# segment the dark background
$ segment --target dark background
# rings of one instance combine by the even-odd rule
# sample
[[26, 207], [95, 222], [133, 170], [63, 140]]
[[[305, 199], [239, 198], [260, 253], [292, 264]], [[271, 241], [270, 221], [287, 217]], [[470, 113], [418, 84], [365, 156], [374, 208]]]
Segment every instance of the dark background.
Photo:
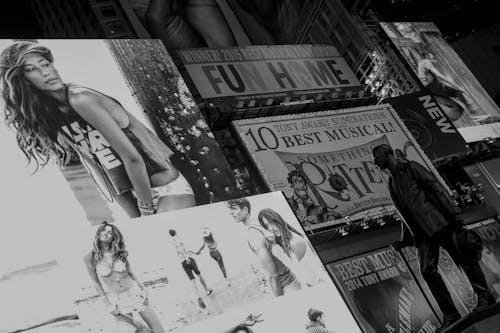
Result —
[[38, 25], [29, 5], [29, 0], [7, 0], [1, 2], [0, 9], [0, 38], [17, 38], [21, 37], [26, 38], [32, 38], [41, 37], [39, 31]]
[[[475, 32], [498, 24], [498, 12], [495, 7], [498, 2], [489, 0], [365, 0], [357, 0], [362, 3], [369, 3], [368, 7], [376, 10], [384, 21], [434, 21], [449, 42], [453, 42], [463, 38]], [[0, 38], [25, 38], [58, 37], [56, 36], [41, 36], [36, 18], [29, 7], [30, 0], [4, 0], [0, 8]], [[355, 0], [341, 0], [348, 6]]]

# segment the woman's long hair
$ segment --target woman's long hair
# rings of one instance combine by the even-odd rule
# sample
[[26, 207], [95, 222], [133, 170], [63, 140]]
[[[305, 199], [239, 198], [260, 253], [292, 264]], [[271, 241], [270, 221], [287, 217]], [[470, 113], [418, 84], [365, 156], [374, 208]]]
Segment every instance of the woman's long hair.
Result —
[[17, 41], [2, 51], [0, 58], [0, 89], [4, 104], [4, 116], [7, 125], [16, 131], [16, 139], [19, 147], [27, 157], [29, 163], [34, 162], [37, 170], [42, 166], [46, 165], [53, 156], [59, 162], [64, 163], [68, 161], [71, 155], [58, 140], [61, 123], [57, 116], [58, 110], [58, 105], [56, 101], [30, 85], [23, 75], [25, 55], [36, 54], [45, 58], [52, 64], [54, 59], [49, 49], [36, 43], [27, 41]]
[[125, 247], [124, 239], [122, 234], [116, 226], [107, 222], [103, 222], [98, 228], [96, 232], [93, 244], [93, 249], [91, 255], [94, 266], [102, 260], [103, 254], [102, 243], [100, 240], [100, 234], [107, 226], [111, 227], [113, 232], [113, 240], [111, 244], [110, 249], [113, 254], [113, 258], [114, 260], [118, 259], [127, 262], [128, 253]]
[[267, 208], [260, 211], [258, 215], [258, 219], [260, 223], [263, 228], [267, 229], [263, 219], [267, 219], [268, 223], [276, 225], [280, 229], [281, 237], [278, 237], [277, 240], [278, 244], [282, 247], [286, 254], [290, 254], [291, 248], [290, 243], [294, 233], [300, 236], [303, 235], [291, 226], [275, 211], [271, 209]]

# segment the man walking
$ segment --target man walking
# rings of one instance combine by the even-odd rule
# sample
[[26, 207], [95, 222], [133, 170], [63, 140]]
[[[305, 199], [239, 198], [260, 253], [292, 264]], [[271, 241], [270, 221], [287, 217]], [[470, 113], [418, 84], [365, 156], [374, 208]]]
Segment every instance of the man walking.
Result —
[[189, 279], [192, 283], [193, 288], [198, 298], [197, 300], [199, 305], [202, 309], [205, 308], [205, 305], [202, 298], [195, 281], [195, 273], [208, 296], [214, 291], [212, 289], [208, 288], [204, 279], [199, 270], [196, 262], [192, 256], [193, 252], [187, 249], [184, 244], [178, 236], [176, 230], [170, 229], [169, 233], [173, 238], [173, 243], [176, 249], [177, 254], [183, 268], [185, 272]]
[[475, 311], [482, 309], [494, 303], [494, 298], [487, 286], [484, 275], [479, 265], [482, 251], [482, 239], [475, 233], [464, 229], [458, 215], [460, 211], [451, 197], [444, 187], [431, 172], [421, 165], [413, 161], [399, 161], [395, 158], [393, 150], [388, 144], [382, 144], [373, 148], [374, 163], [382, 170], [387, 169], [391, 175], [388, 185], [393, 203], [404, 219], [402, 240], [391, 244], [397, 252], [404, 246], [415, 245], [418, 250], [421, 272], [444, 315], [443, 323], [438, 332], [451, 325], [460, 318], [460, 314], [455, 307], [444, 282], [438, 271], [439, 251], [439, 245], [446, 249], [457, 265], [461, 265], [478, 297], [478, 303]]

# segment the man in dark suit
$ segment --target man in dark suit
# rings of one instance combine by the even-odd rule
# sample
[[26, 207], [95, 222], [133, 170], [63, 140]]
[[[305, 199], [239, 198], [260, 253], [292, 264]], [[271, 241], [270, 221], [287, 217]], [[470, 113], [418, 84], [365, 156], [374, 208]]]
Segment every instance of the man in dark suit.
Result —
[[481, 238], [476, 234], [463, 228], [459, 215], [460, 211], [447, 191], [431, 172], [421, 165], [413, 161], [398, 161], [395, 157], [392, 149], [387, 143], [373, 148], [374, 163], [381, 169], [387, 169], [390, 173], [389, 188], [392, 200], [394, 204], [404, 219], [402, 240], [394, 243], [393, 247], [398, 250], [405, 246], [413, 245], [417, 247], [422, 274], [444, 315], [443, 324], [438, 332], [460, 319], [460, 315], [454, 305], [444, 282], [438, 271], [439, 251], [439, 246], [445, 248], [456, 263], [462, 266], [478, 298], [477, 310], [482, 309], [494, 303], [494, 298], [488, 288], [482, 271], [479, 264], [483, 244]]

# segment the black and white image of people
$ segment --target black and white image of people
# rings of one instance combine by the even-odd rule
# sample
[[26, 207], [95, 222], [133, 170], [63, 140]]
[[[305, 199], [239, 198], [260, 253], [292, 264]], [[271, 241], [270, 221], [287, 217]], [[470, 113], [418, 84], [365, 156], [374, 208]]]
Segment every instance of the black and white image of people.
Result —
[[[340, 306], [342, 311], [330, 305], [342, 317], [351, 318], [348, 310], [334, 286], [282, 194], [277, 192], [140, 218], [140, 223], [120, 222], [102, 224], [83, 233], [77, 242], [78, 252], [85, 255], [85, 265], [79, 265], [76, 259], [72, 271], [78, 286], [75, 301], [85, 331], [127, 332], [139, 328], [159, 332], [170, 331], [191, 332], [191, 325], [208, 325], [221, 332], [240, 332], [236, 328], [258, 332], [274, 322], [273, 305], [280, 298], [286, 306], [302, 312], [295, 332], [303, 332], [307, 323], [306, 308], [328, 307], [328, 302]], [[306, 295], [326, 292], [335, 296], [324, 299], [318, 296], [311, 298]], [[302, 299], [316, 301], [310, 304]]]
[[[188, 125], [197, 117], [194, 127], [182, 128], [176, 134], [170, 127], [163, 141], [155, 130], [159, 129], [156, 104], [137, 100], [139, 85], [131, 85], [124, 73], [128, 73], [130, 65], [120, 60], [116, 55], [118, 46], [111, 41], [93, 40], [42, 40], [38, 42], [1, 40], [0, 45], [0, 108], [4, 114], [6, 123], [13, 131], [21, 153], [26, 156], [31, 172], [46, 168], [60, 167], [91, 221], [97, 223], [122, 216], [137, 217], [189, 207], [209, 202], [209, 199], [195, 197], [194, 186], [205, 186], [202, 167], [189, 150], [196, 147], [213, 147], [204, 154], [213, 154], [218, 148], [213, 137], [199, 135], [207, 131], [203, 118], [188, 93], [183, 90], [184, 84], [173, 64], [163, 63], [166, 79], [156, 85], [173, 85], [168, 88], [178, 93], [165, 92], [170, 97], [157, 96], [159, 100], [169, 104], [170, 111], [179, 109], [177, 117], [189, 117]], [[147, 47], [154, 47], [160, 41], [139, 41]], [[174, 123], [180, 121], [173, 115], [165, 113], [164, 118]], [[225, 160], [221, 160], [215, 169], [221, 170], [226, 168]], [[171, 60], [162, 47], [165, 58]]]
[[[149, 302], [148, 297], [147, 289], [133, 272], [130, 264], [127, 259], [128, 255], [122, 234], [116, 226], [105, 222], [97, 228], [92, 251], [83, 259], [98, 294], [103, 300], [110, 312], [119, 322], [128, 324], [139, 330], [149, 329], [154, 333], [165, 332]], [[135, 312], [139, 313], [145, 324], [145, 325], [135, 320], [131, 315]], [[104, 286], [109, 291], [104, 293]]]
[[301, 12], [304, 3], [296, 0], [286, 2], [275, 0], [231, 0], [227, 1], [207, 0], [190, 0], [186, 1], [168, 0], [128, 0], [136, 16], [153, 38], [159, 38], [170, 51], [181, 49], [206, 47], [219, 48], [250, 44], [259, 45], [282, 44], [291, 43], [296, 33]]
[[[381, 25], [426, 89], [436, 100], [446, 115], [458, 129], [469, 127], [485, 125], [483, 135], [492, 134], [491, 130], [497, 131], [498, 126], [493, 124], [500, 120], [500, 111], [492, 99], [484, 89], [474, 75], [467, 67], [460, 57], [446, 41], [436, 26], [430, 22], [383, 22]], [[460, 132], [468, 142], [482, 139], [469, 130]]]

